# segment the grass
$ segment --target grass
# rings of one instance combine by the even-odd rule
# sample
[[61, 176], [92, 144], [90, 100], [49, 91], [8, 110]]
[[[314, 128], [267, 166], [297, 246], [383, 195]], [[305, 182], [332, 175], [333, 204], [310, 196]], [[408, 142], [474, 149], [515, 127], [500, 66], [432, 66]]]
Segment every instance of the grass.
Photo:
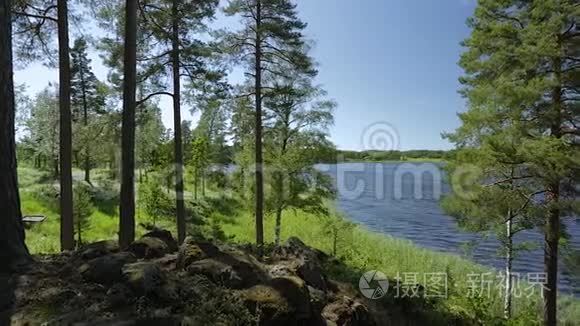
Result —
[[[476, 320], [483, 324], [506, 324], [498, 317], [502, 315], [502, 298], [495, 292], [488, 298], [475, 299], [468, 296], [468, 274], [494, 272], [496, 271], [455, 255], [437, 252], [416, 246], [411, 242], [376, 233], [358, 226], [340, 230], [337, 245], [337, 257], [348, 266], [348, 270], [330, 270], [336, 278], [352, 282], [356, 287], [363, 272], [371, 270], [380, 270], [390, 278], [403, 277], [403, 273], [417, 274], [417, 283], [423, 283], [423, 275], [431, 273], [448, 273], [448, 298], [434, 301], [434, 308], [453, 318], [464, 320]], [[40, 199], [37, 193], [41, 186], [55, 183], [44, 173], [25, 168], [19, 170], [23, 214], [42, 214], [47, 216], [46, 221], [30, 227], [27, 231], [27, 243], [32, 253], [57, 253], [59, 249], [59, 216], [54, 204]], [[209, 191], [205, 204], [215, 212], [213, 220], [231, 241], [242, 243], [251, 243], [255, 241], [254, 218], [235, 198], [225, 197], [218, 193]], [[297, 236], [309, 245], [329, 253], [333, 252], [334, 238], [328, 233], [330, 225], [341, 218], [335, 213], [328, 217], [322, 217], [300, 211], [286, 210], [283, 215], [282, 240]], [[97, 187], [96, 209], [82, 235], [87, 242], [117, 238], [118, 222], [117, 197], [111, 194], [118, 192], [116, 186]], [[515, 301], [516, 317], [511, 325], [537, 325], [540, 314], [540, 299], [537, 295], [530, 298], [522, 297]], [[578, 299], [560, 296], [560, 325], [576, 325], [580, 317], [580, 303]], [[137, 206], [137, 236], [147, 231], [140, 224], [152, 223], [152, 219]], [[265, 216], [265, 242], [274, 242], [274, 220], [272, 216]], [[175, 234], [175, 222], [167, 219], [157, 221], [158, 226], [169, 230]]]

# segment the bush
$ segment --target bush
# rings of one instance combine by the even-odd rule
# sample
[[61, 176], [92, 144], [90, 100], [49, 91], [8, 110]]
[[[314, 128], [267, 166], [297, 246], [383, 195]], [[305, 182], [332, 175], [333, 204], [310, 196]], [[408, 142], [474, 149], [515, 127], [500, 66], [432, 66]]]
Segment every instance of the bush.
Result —
[[92, 203], [91, 194], [89, 186], [82, 182], [78, 182], [74, 184], [73, 193], [73, 215], [77, 236], [77, 247], [81, 247], [83, 243], [82, 238], [82, 231], [88, 226], [89, 222], [89, 218], [92, 214], [94, 210], [93, 204]]
[[138, 202], [140, 206], [147, 215], [153, 219], [154, 226], [156, 227], [157, 219], [162, 218], [167, 219], [176, 216], [176, 213], [173, 200], [167, 193], [163, 191], [159, 185], [153, 182], [148, 182], [140, 186]]

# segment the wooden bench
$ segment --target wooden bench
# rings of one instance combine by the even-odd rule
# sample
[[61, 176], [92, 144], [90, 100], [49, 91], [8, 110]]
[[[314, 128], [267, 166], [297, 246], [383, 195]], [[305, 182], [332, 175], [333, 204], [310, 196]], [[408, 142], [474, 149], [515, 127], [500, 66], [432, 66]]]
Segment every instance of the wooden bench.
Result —
[[27, 216], [23, 216], [22, 221], [25, 223], [38, 223], [43, 222], [46, 218], [46, 216], [40, 215], [29, 215]]

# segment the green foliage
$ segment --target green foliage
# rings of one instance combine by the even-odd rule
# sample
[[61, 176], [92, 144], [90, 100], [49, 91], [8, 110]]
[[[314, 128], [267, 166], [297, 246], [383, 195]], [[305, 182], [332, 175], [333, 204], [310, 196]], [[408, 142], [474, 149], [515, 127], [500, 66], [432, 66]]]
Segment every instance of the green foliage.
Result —
[[54, 87], [50, 86], [37, 94], [32, 103], [30, 110], [30, 117], [25, 123], [25, 138], [20, 142], [31, 151], [32, 161], [35, 168], [40, 168], [44, 170], [52, 171], [54, 176], [58, 175], [59, 127], [59, 116], [57, 95]]
[[168, 146], [164, 146], [166, 131], [162, 121], [161, 110], [157, 105], [149, 105], [143, 104], [138, 112], [136, 116], [136, 145], [135, 149], [136, 163], [140, 169], [144, 169], [146, 173], [169, 162], [171, 152]]
[[148, 182], [140, 186], [138, 202], [139, 205], [147, 215], [153, 219], [153, 226], [156, 226], [159, 219], [169, 219], [175, 216], [176, 212], [175, 213], [174, 201], [162, 188], [157, 182]]
[[191, 167], [193, 168], [194, 178], [194, 186], [195, 198], [197, 198], [197, 191], [200, 184], [205, 177], [206, 172], [210, 162], [210, 144], [208, 138], [203, 136], [199, 136], [194, 139], [192, 143], [192, 152]]
[[77, 247], [83, 246], [83, 238], [82, 236], [83, 232], [89, 224], [88, 218], [93, 214], [94, 208], [92, 201], [90, 188], [87, 184], [80, 182], [74, 183], [73, 192], [73, 217], [75, 225], [75, 230], [77, 234]]
[[353, 232], [356, 226], [355, 224], [347, 220], [341, 216], [332, 216], [328, 217], [325, 217], [324, 226], [324, 234], [330, 238], [332, 242], [332, 255], [337, 257], [339, 248], [347, 248], [351, 241]]

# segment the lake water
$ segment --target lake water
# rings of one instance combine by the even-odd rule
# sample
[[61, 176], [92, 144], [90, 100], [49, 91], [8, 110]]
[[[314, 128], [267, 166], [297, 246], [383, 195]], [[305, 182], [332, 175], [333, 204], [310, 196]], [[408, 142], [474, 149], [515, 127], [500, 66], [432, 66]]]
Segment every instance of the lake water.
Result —
[[[338, 191], [338, 206], [351, 220], [371, 230], [393, 236], [410, 240], [420, 246], [439, 251], [465, 255], [481, 264], [503, 269], [503, 260], [498, 254], [498, 241], [491, 238], [482, 239], [481, 236], [461, 230], [453, 218], [443, 213], [439, 205], [439, 198], [450, 191], [439, 165], [431, 163], [344, 163], [336, 165], [320, 164], [317, 168], [328, 173], [334, 178]], [[514, 262], [514, 271], [521, 273], [543, 273], [543, 235], [538, 231], [525, 231], [516, 235], [516, 241], [530, 241], [536, 243], [538, 248], [528, 252], [520, 252]], [[572, 275], [566, 270], [566, 266], [561, 266], [559, 281], [560, 290], [580, 297], [580, 275]], [[564, 221], [571, 236], [571, 248], [580, 249], [580, 220], [570, 218]], [[467, 243], [476, 243], [467, 254], [465, 248]]]

